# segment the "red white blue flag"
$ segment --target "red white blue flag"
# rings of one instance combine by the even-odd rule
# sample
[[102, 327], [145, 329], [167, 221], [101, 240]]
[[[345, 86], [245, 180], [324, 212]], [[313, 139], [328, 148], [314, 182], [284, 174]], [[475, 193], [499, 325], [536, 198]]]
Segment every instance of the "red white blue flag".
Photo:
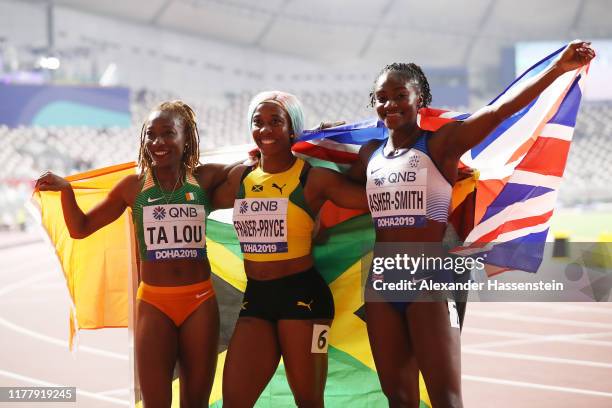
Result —
[[[478, 145], [462, 156], [460, 165], [478, 169], [480, 176], [477, 186], [474, 227], [465, 240], [465, 244], [455, 252], [466, 255], [487, 253], [488, 270], [489, 274], [512, 270], [536, 272], [542, 260], [544, 246], [567, 158], [582, 94], [582, 90], [588, 65], [562, 75], [526, 107], [504, 121]], [[355, 161], [360, 147], [372, 139], [385, 139], [388, 131], [380, 121], [373, 119], [357, 123], [319, 131], [307, 131], [294, 146], [294, 152], [301, 156], [334, 162], [343, 167]], [[548, 67], [563, 50], [563, 47], [537, 63], [520, 76], [488, 105], [499, 104], [522, 88], [527, 80]], [[418, 123], [421, 128], [434, 131], [447, 122], [467, 118], [470, 114], [427, 108], [419, 112]]]

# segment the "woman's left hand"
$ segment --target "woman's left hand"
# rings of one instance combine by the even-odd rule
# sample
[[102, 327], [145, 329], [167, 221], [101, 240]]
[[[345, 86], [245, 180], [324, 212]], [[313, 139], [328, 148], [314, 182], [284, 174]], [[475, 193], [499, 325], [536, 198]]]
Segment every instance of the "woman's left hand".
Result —
[[567, 72], [588, 64], [596, 55], [594, 50], [589, 42], [578, 40], [574, 40], [567, 46], [557, 61], [556, 66], [563, 72]]

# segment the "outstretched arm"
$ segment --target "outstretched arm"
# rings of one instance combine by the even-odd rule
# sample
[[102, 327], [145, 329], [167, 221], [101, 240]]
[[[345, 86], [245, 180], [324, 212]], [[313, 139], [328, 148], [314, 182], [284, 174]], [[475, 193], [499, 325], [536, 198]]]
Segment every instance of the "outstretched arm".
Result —
[[540, 94], [562, 74], [588, 64], [594, 58], [595, 53], [588, 42], [576, 40], [570, 43], [561, 54], [559, 58], [547, 69], [531, 79], [525, 84], [518, 93], [508, 94], [491, 105], [480, 109], [463, 122], [456, 122], [447, 124], [439, 131], [445, 140], [443, 142], [449, 149], [449, 153], [453, 154], [458, 158], [465, 152], [478, 144], [500, 124], [506, 119], [526, 106]]
[[61, 192], [61, 201], [65, 222], [71, 237], [77, 239], [85, 238], [101, 228], [117, 219], [124, 212], [128, 205], [125, 192], [138, 181], [138, 176], [134, 175], [125, 178], [113, 188], [107, 197], [99, 204], [86, 214], [81, 210], [76, 201], [75, 195], [71, 185], [63, 178], [56, 175], [51, 172], [45, 172], [36, 182], [36, 189], [42, 191], [57, 191]]
[[197, 167], [195, 173], [202, 187], [203, 187], [209, 190], [213, 190], [225, 182], [230, 172], [234, 167], [242, 165], [246, 160], [241, 160], [230, 164], [210, 163], [203, 164]]
[[345, 176], [335, 171], [329, 169], [316, 167], [311, 169], [308, 180], [307, 191], [307, 197], [310, 196], [313, 202], [311, 209], [318, 211], [325, 201], [328, 200], [341, 207], [355, 209], [368, 209], [367, 197], [364, 186], [356, 183], [350, 180]]
[[222, 183], [219, 184], [214, 190], [212, 196], [212, 202], [215, 209], [231, 208], [234, 204], [242, 176], [246, 168], [247, 167], [241, 164], [232, 167]]

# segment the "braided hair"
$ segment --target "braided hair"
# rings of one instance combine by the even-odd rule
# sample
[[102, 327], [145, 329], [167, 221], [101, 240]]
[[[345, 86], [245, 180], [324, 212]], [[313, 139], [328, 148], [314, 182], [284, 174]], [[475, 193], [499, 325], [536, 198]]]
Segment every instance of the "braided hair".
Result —
[[429, 83], [421, 67], [413, 63], [393, 63], [384, 67], [377, 76], [370, 94], [370, 106], [374, 108], [375, 102], [375, 88], [377, 80], [385, 73], [390, 72], [397, 73], [403, 79], [416, 85], [419, 90], [421, 98], [421, 103], [418, 108], [423, 108], [428, 106], [431, 102], [432, 98]]
[[[163, 102], [151, 111], [168, 112], [177, 115], [181, 119], [186, 137], [186, 140], [183, 157], [183, 167], [192, 173], [199, 164], [199, 134], [196, 122], [196, 116], [192, 108], [182, 101], [178, 100]], [[140, 142], [140, 146], [138, 158], [138, 164], [141, 170], [141, 174], [145, 174], [152, 167], [150, 155], [145, 146], [147, 122], [146, 120], [141, 129]]]

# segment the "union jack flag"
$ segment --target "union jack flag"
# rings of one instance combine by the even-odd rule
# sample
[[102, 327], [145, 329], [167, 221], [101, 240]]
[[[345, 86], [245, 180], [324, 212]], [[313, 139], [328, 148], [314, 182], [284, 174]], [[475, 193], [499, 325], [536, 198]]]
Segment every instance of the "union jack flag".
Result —
[[[460, 165], [478, 169], [480, 176], [477, 184], [473, 227], [465, 239], [465, 243], [453, 252], [465, 255], [487, 255], [487, 273], [491, 275], [510, 270], [536, 272], [542, 261], [544, 246], [557, 196], [557, 192], [565, 166], [581, 99], [585, 76], [589, 69], [585, 67], [563, 74], [530, 104], [503, 122], [478, 145], [462, 156]], [[293, 149], [297, 155], [337, 163], [340, 168], [349, 166], [356, 158], [360, 147], [372, 139], [385, 139], [388, 131], [376, 118], [361, 122], [319, 131], [307, 131]], [[471, 114], [426, 108], [420, 110], [417, 122], [422, 129], [434, 131], [447, 122], [466, 119]], [[563, 50], [563, 47], [537, 63], [520, 76], [488, 105], [495, 105], [521, 89], [527, 80], [549, 66]]]

